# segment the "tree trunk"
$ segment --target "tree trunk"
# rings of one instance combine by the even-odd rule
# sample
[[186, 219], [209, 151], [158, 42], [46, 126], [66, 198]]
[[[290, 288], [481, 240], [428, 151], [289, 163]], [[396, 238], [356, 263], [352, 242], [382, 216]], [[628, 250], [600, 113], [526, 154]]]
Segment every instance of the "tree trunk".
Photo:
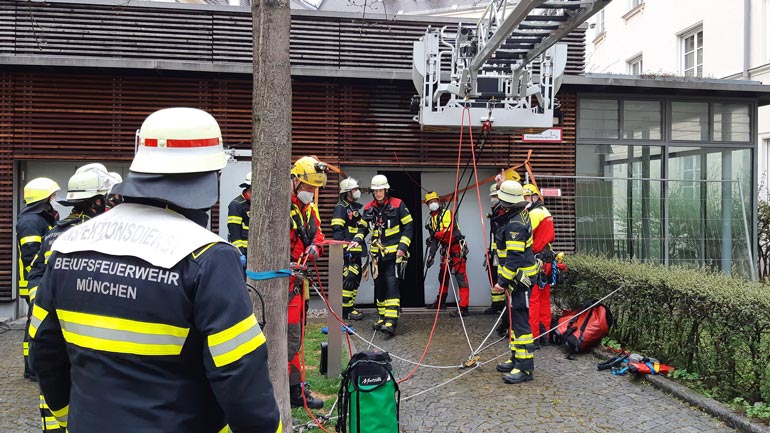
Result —
[[[286, 269], [289, 263], [289, 235], [291, 140], [291, 82], [289, 53], [290, 15], [289, 0], [254, 0], [252, 8], [253, 29], [252, 174], [251, 211], [248, 256], [248, 269], [259, 271]], [[255, 286], [264, 297], [266, 305], [265, 318], [267, 323], [264, 330], [269, 350], [270, 376], [281, 413], [284, 431], [291, 431], [291, 418], [287, 366], [287, 323], [288, 279], [271, 279], [257, 282]]]

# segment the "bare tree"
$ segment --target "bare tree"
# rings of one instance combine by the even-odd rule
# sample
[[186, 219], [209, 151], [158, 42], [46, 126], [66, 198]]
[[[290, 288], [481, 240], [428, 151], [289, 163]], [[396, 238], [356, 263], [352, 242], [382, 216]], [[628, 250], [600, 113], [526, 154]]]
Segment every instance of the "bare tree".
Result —
[[[289, 0], [254, 0], [252, 7], [253, 31], [253, 73], [252, 186], [248, 265], [249, 269], [260, 271], [286, 269], [289, 261], [289, 233], [291, 141], [291, 82], [289, 53], [290, 19]], [[266, 305], [265, 318], [267, 322], [265, 329], [270, 356], [270, 376], [282, 416], [284, 430], [291, 431], [291, 413], [288, 395], [287, 353], [287, 324], [288, 282], [284, 279], [272, 279], [259, 282], [257, 288], [265, 298]]]

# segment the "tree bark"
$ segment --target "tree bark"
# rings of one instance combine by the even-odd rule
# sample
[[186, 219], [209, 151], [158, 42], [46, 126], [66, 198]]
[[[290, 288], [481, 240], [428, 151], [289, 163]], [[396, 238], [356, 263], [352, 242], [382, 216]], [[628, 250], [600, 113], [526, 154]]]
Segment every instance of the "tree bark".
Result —
[[[290, 30], [290, 15], [289, 0], [254, 0], [252, 8], [253, 31], [252, 174], [251, 211], [248, 256], [248, 269], [259, 271], [286, 269], [289, 263], [289, 229], [291, 145], [291, 80], [289, 50]], [[257, 282], [255, 286], [265, 299], [265, 333], [269, 350], [270, 376], [281, 414], [284, 431], [292, 431], [287, 366], [287, 323], [288, 279], [271, 279]]]

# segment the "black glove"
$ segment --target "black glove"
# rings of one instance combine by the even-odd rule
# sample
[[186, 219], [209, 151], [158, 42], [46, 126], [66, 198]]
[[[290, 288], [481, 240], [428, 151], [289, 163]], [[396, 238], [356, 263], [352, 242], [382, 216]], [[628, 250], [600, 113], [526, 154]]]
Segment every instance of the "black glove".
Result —
[[[358, 265], [351, 265], [346, 269], [347, 271], [343, 277], [343, 290], [349, 291], [353, 291], [357, 289], [359, 284], [360, 271]], [[354, 270], [359, 271], [359, 273], [352, 272]]]
[[352, 291], [356, 290], [358, 286], [356, 281], [348, 276], [348, 277], [344, 278], [343, 281], [343, 290], [348, 291]]
[[523, 287], [527, 287], [528, 288], [532, 286], [531, 280], [530, 279], [522, 270], [518, 270], [515, 276], [514, 277], [514, 282]]
[[434, 241], [434, 239], [431, 235], [430, 237], [426, 238], [425, 242], [426, 246], [427, 247], [431, 247]]
[[426, 262], [426, 267], [429, 268], [434, 264], [435, 256], [429, 256]]

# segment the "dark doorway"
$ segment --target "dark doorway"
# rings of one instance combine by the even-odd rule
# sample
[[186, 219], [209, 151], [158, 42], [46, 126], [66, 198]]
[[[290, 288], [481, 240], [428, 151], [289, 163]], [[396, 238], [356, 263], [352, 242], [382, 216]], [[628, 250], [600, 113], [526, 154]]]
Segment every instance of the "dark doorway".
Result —
[[423, 278], [423, 239], [422, 202], [422, 191], [419, 183], [422, 175], [418, 172], [410, 172], [398, 171], [396, 172], [378, 172], [387, 176], [391, 195], [402, 200], [409, 210], [413, 218], [413, 232], [412, 241], [409, 249], [410, 255], [405, 279], [400, 283], [401, 307], [421, 307], [425, 305]]

